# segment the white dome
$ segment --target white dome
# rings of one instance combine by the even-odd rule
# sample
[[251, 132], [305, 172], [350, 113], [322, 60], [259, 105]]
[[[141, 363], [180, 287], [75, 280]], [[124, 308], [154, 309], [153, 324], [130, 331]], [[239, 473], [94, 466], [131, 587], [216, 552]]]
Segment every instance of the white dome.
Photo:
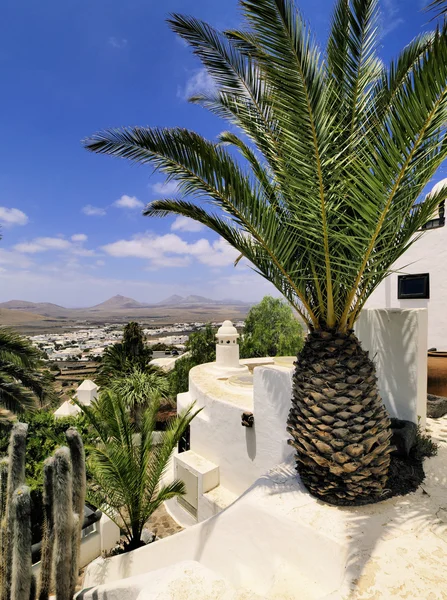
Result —
[[238, 336], [238, 334], [237, 330], [233, 325], [233, 323], [229, 320], [225, 320], [222, 324], [222, 326], [218, 329], [217, 333], [217, 337], [222, 336]]

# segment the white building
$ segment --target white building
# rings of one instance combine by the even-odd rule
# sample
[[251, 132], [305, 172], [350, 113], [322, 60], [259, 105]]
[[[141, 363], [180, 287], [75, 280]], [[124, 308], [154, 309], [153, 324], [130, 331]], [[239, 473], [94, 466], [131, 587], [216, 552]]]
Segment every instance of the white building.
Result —
[[[191, 423], [185, 451], [175, 455], [173, 463], [174, 475], [185, 482], [187, 490], [186, 496], [168, 502], [167, 507], [176, 520], [186, 525], [204, 520], [226, 508], [263, 474], [276, 465], [285, 461], [294, 454], [294, 449], [287, 444], [286, 423], [291, 404], [291, 393], [294, 357], [262, 358], [239, 360], [238, 332], [229, 320], [224, 322], [216, 334], [216, 362], [193, 367], [189, 374], [189, 391], [178, 395], [177, 404], [179, 412], [195, 401], [195, 406], [203, 409]], [[378, 367], [378, 383], [384, 401], [391, 415], [412, 421], [425, 423], [427, 372], [427, 315], [425, 310], [388, 311], [389, 310], [365, 310], [358, 323], [356, 331], [365, 349], [369, 350]]]
[[[76, 391], [76, 396], [79, 403], [89, 406], [92, 402], [97, 397], [98, 387], [92, 380], [84, 380], [78, 387]], [[63, 403], [54, 413], [55, 418], [72, 417], [80, 413], [80, 408], [75, 403], [70, 400]]]
[[[368, 506], [339, 508], [325, 504], [310, 496], [296, 475], [292, 448], [288, 447], [285, 428], [292, 392], [293, 359], [288, 357], [235, 362], [238, 350], [231, 324], [226, 323], [219, 333], [217, 346], [230, 351], [218, 352], [216, 362], [196, 367], [190, 371], [189, 392], [178, 396], [179, 410], [193, 401], [201, 411], [190, 426], [190, 449], [173, 457], [174, 472], [186, 485], [187, 493], [180, 502], [168, 501], [168, 510], [186, 529], [182, 532], [127, 554], [107, 559], [98, 559], [88, 566], [85, 575], [85, 600], [140, 600], [152, 598], [198, 600], [274, 600], [298, 598], [302, 600], [330, 600], [376, 598], [441, 598], [447, 590], [442, 568], [447, 556], [444, 521], [446, 445], [427, 463], [424, 490]], [[375, 354], [381, 367], [379, 386], [389, 411], [402, 417], [417, 419], [418, 385], [397, 397], [399, 384], [404, 380], [426, 382], [427, 319], [425, 310], [364, 310], [357, 332], [365, 347]], [[404, 352], [399, 352], [390, 342], [389, 336], [405, 339]]]
[[[427, 224], [426, 231], [393, 266], [394, 273], [379, 285], [366, 304], [367, 308], [398, 308], [402, 309], [423, 308], [428, 308], [428, 348], [434, 347], [440, 350], [447, 350], [447, 230], [445, 223], [444, 206], [442, 205], [437, 216]], [[432, 191], [439, 191], [442, 187], [447, 186], [447, 178], [435, 185]]]

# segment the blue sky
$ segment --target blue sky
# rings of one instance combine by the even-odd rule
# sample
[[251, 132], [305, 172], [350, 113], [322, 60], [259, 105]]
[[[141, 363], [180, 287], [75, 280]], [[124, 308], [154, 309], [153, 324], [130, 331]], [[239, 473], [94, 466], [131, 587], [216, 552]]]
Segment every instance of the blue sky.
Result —
[[[182, 126], [194, 129], [213, 139], [226, 125], [186, 100], [187, 95], [206, 85], [206, 77], [187, 47], [170, 30], [164, 21], [170, 11], [192, 14], [220, 28], [236, 27], [240, 21], [236, 0], [63, 0], [20, 0], [3, 0], [0, 28], [0, 65], [2, 84], [0, 187], [0, 221], [3, 237], [0, 243], [0, 302], [14, 298], [36, 301], [50, 301], [69, 306], [90, 306], [118, 293], [148, 302], [157, 301], [171, 294], [200, 294], [216, 298], [258, 299], [273, 289], [245, 266], [232, 267], [236, 253], [213, 234], [181, 219], [150, 220], [141, 216], [141, 206], [164, 194], [161, 175], [151, 176], [150, 170], [108, 157], [89, 154], [82, 148], [79, 140], [100, 129], [125, 125]], [[382, 34], [382, 56], [386, 59], [396, 54], [400, 48], [423, 29], [429, 28], [428, 15], [421, 13], [421, 0], [381, 0], [383, 13]], [[333, 0], [300, 0], [298, 4], [322, 41], [326, 37]]]

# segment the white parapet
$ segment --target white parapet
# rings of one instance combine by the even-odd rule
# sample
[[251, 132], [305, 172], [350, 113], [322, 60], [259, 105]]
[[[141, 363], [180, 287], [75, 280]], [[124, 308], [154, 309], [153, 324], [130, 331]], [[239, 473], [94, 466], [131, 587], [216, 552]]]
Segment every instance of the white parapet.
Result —
[[427, 345], [428, 323], [427, 309], [363, 309], [355, 328], [356, 333], [364, 349], [369, 351], [370, 358], [376, 363], [379, 389], [383, 400], [391, 416], [417, 423], [425, 424], [427, 400]]

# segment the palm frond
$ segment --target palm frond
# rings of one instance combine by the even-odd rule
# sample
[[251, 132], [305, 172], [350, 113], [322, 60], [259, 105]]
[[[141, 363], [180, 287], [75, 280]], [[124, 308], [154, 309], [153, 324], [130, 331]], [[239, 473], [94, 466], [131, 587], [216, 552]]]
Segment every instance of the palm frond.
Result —
[[314, 329], [350, 329], [368, 297], [390, 272], [393, 264], [419, 238], [422, 221], [436, 209], [443, 195], [430, 196], [421, 202], [422, 192], [447, 156], [447, 24], [412, 41], [388, 67], [382, 64], [377, 57], [379, 0], [336, 0], [326, 54], [321, 51], [309, 27], [291, 0], [240, 0], [246, 25], [241, 29], [223, 33], [194, 18], [174, 14], [168, 23], [191, 47], [215, 83], [213, 89], [193, 100], [226, 120], [238, 132], [222, 132], [216, 144], [184, 129], [129, 128], [100, 132], [84, 142], [88, 150], [149, 164], [179, 184], [180, 198], [157, 200], [144, 209], [147, 216], [183, 215], [203, 223], [237, 249], [260, 275], [272, 282]]

